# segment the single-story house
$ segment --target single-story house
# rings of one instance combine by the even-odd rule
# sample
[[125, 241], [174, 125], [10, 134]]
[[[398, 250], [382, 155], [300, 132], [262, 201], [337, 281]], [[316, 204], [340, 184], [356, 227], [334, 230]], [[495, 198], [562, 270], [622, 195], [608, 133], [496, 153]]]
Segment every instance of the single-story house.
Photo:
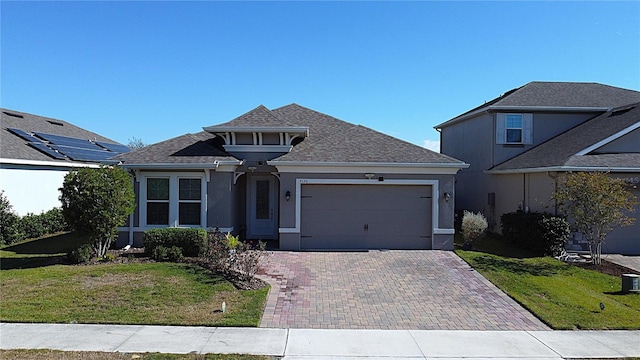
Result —
[[0, 109], [1, 122], [0, 141], [0, 186], [16, 213], [23, 216], [29, 213], [37, 214], [61, 206], [59, 199], [59, 190], [68, 171], [74, 168], [87, 167], [96, 167], [103, 162], [113, 162], [106, 159], [130, 150], [125, 146], [95, 133], [81, 128], [62, 120], [45, 117], [7, 109]]
[[243, 239], [276, 240], [280, 249], [297, 250], [324, 249], [453, 249], [454, 177], [459, 170], [468, 166], [464, 162], [403, 141], [359, 125], [352, 124], [296, 104], [271, 109], [260, 106], [226, 123], [204, 127], [202, 132], [180, 136], [115, 157], [123, 167], [131, 172], [138, 206], [127, 225], [121, 228], [117, 244], [141, 246], [144, 230], [162, 227], [200, 227], [238, 234]]
[[[596, 83], [552, 82], [532, 82], [508, 92], [478, 107], [436, 126], [441, 133], [441, 152], [469, 163], [471, 167], [461, 170], [456, 179], [456, 210], [481, 211], [487, 218], [493, 231], [500, 232], [500, 218], [502, 214], [519, 210], [558, 213], [557, 204], [550, 199], [564, 173], [579, 171], [605, 171], [612, 177], [624, 179], [630, 191], [640, 198], [640, 92]], [[615, 229], [608, 238], [602, 252], [640, 255], [640, 220], [632, 226]], [[571, 250], [586, 250], [588, 245], [575, 232], [567, 247]], [[640, 205], [636, 205], [635, 217], [640, 218]]]

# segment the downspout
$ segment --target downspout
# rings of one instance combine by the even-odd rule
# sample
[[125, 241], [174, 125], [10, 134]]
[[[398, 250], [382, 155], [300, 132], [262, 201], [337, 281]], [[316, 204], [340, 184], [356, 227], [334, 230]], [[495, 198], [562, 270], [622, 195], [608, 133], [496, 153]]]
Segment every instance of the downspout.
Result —
[[[551, 175], [551, 172], [547, 172], [547, 176], [548, 176], [553, 179], [554, 183], [554, 194], [557, 192], [558, 188], [558, 184], [557, 179], [558, 177], [557, 172], [555, 176]], [[558, 200], [556, 199], [554, 199], [554, 216], [557, 216], [558, 214]]]
[[[129, 246], [133, 246], [134, 240], [134, 217], [135, 209], [129, 216], [129, 221], [128, 234], [129, 240], [128, 244]], [[130, 172], [132, 181], [132, 186], [134, 190], [134, 195], [135, 193], [135, 187], [136, 179], [135, 172]], [[137, 204], [136, 207], [137, 209]]]

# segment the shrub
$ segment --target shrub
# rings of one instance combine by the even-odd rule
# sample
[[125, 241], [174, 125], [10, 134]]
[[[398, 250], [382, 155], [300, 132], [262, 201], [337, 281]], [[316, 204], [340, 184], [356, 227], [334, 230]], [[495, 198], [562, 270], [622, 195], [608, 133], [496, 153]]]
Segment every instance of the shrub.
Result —
[[488, 225], [486, 218], [480, 212], [476, 213], [464, 211], [463, 215], [462, 224], [461, 223], [463, 237], [466, 243], [470, 243], [482, 237], [487, 229]]
[[19, 227], [19, 223], [20, 217], [14, 212], [11, 204], [4, 194], [4, 191], [0, 190], [0, 246], [8, 245], [21, 240], [24, 239], [24, 234], [21, 234]]
[[230, 253], [229, 264], [229, 269], [237, 272], [242, 280], [248, 280], [255, 276], [259, 269], [261, 261], [265, 253], [264, 254], [265, 242], [258, 242], [257, 248], [254, 248], [252, 243], [247, 244], [245, 243], [239, 243], [235, 252]]
[[183, 259], [183, 255], [181, 247], [174, 246], [168, 247], [160, 245], [154, 248], [151, 255], [152, 258], [157, 261], [163, 261], [178, 262]]
[[501, 217], [502, 234], [507, 239], [524, 248], [532, 250], [541, 255], [557, 255], [563, 250], [570, 231], [568, 222], [564, 218], [536, 212], [527, 213], [521, 212], [504, 213]]
[[42, 236], [46, 234], [45, 228], [41, 220], [42, 220], [41, 216], [29, 213], [20, 219], [20, 226], [24, 234], [27, 239], [37, 238]]
[[115, 261], [116, 257], [115, 255], [111, 253], [106, 253], [102, 259], [102, 261], [107, 262], [111, 262]]
[[565, 218], [556, 216], [545, 216], [541, 221], [541, 226], [543, 231], [544, 249], [545, 255], [559, 256], [565, 250], [566, 242], [570, 234], [570, 226], [568, 222]]
[[163, 228], [159, 229], [152, 229], [144, 232], [143, 244], [147, 253], [153, 257], [153, 253], [155, 248], [162, 246], [168, 249], [172, 247], [178, 247], [181, 251], [181, 255], [191, 257], [197, 257], [204, 253], [207, 246], [207, 234], [205, 230], [200, 228]]
[[93, 250], [91, 244], [83, 244], [67, 254], [69, 260], [73, 263], [77, 264], [81, 263], [85, 263], [91, 260], [93, 256]]

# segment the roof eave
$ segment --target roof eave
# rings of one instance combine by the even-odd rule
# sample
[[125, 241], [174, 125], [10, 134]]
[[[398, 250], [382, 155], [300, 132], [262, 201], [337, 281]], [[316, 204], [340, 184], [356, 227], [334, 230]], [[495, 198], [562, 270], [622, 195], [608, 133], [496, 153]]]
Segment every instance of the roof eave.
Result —
[[495, 111], [506, 111], [529, 112], [600, 112], [604, 113], [610, 110], [610, 107], [562, 107], [540, 106], [509, 106], [491, 105], [469, 113], [456, 117], [438, 125], [434, 126], [434, 129], [441, 129], [474, 117], [480, 114]]
[[494, 175], [505, 174], [539, 173], [540, 172], [561, 172], [584, 171], [616, 172], [640, 172], [640, 166], [636, 167], [594, 166], [593, 167], [587, 166], [551, 166], [549, 167], [521, 168], [519, 169], [490, 170], [486, 170], [485, 173]]

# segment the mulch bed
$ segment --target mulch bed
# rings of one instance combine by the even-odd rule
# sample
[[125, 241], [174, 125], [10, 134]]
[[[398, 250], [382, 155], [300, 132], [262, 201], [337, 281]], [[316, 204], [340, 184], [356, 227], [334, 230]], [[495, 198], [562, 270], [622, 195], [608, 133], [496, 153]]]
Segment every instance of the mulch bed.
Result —
[[636, 271], [620, 265], [607, 261], [603, 259], [601, 265], [595, 265], [591, 263], [574, 263], [572, 264], [579, 267], [585, 269], [592, 270], [617, 277], [621, 277], [622, 274], [635, 274], [640, 275], [640, 272]]

